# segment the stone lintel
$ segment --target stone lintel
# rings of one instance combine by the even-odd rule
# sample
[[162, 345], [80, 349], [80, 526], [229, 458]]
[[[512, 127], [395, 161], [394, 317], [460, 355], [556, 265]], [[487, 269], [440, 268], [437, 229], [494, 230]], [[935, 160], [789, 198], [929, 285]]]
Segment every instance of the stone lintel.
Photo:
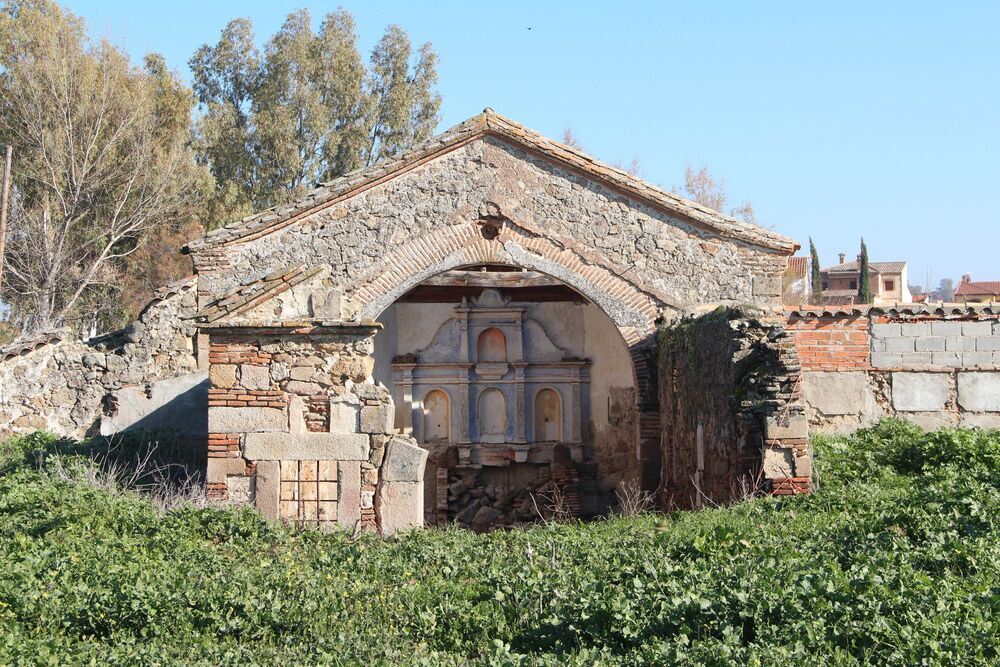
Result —
[[363, 434], [349, 433], [302, 433], [298, 434], [280, 433], [251, 433], [246, 436], [244, 451], [245, 458], [252, 461], [309, 460], [345, 460], [358, 461], [367, 460], [369, 456], [369, 437]]

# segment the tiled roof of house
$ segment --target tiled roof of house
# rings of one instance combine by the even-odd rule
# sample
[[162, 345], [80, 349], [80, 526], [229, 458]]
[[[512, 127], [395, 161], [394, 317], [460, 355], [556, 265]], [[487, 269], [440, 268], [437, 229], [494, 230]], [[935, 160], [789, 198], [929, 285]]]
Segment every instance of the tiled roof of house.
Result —
[[786, 271], [786, 275], [797, 278], [805, 276], [808, 270], [809, 264], [809, 257], [805, 256], [794, 256], [789, 258], [788, 262], [788, 266]]
[[271, 208], [215, 230], [185, 245], [186, 251], [195, 252], [218, 246], [250, 241], [292, 224], [309, 215], [409, 170], [485, 135], [492, 135], [511, 142], [584, 174], [620, 191], [642, 199], [653, 206], [681, 216], [722, 236], [789, 253], [794, 252], [799, 246], [793, 239], [711, 209], [646, 182], [622, 170], [600, 162], [580, 151], [548, 138], [492, 111], [487, 110], [418, 145], [400, 157], [349, 173], [335, 180], [321, 184], [298, 201]]
[[[870, 272], [883, 273], [901, 273], [906, 266], [906, 261], [895, 261], [891, 262], [869, 262], [869, 268]], [[822, 269], [822, 273], [855, 273], [859, 271], [859, 261], [852, 261]]]
[[963, 281], [958, 283], [955, 292], [955, 296], [964, 295], [1000, 295], [1000, 281], [987, 281], [967, 282]]

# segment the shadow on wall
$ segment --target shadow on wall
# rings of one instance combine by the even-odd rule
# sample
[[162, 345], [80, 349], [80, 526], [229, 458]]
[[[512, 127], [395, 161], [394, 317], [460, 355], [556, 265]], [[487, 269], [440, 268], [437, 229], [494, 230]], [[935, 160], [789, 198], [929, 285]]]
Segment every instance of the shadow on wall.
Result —
[[143, 431], [163, 433], [184, 441], [202, 444], [207, 440], [208, 426], [207, 413], [209, 380], [206, 372], [170, 378], [142, 386], [125, 387], [106, 396], [103, 404], [104, 414], [100, 421], [99, 433], [104, 436], [125, 432]]

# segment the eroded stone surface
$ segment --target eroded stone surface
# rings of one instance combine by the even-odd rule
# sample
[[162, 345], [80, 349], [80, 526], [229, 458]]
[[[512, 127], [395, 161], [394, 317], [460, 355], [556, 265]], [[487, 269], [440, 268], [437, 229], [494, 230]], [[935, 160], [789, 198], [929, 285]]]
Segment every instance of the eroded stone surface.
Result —
[[1000, 412], [1000, 372], [959, 372], [958, 377], [958, 403], [964, 410], [974, 412]]
[[905, 373], [900, 372], [892, 374], [892, 398], [895, 409], [908, 412], [931, 411], [944, 409], [951, 395], [953, 384], [953, 379], [950, 374], [942, 373]]

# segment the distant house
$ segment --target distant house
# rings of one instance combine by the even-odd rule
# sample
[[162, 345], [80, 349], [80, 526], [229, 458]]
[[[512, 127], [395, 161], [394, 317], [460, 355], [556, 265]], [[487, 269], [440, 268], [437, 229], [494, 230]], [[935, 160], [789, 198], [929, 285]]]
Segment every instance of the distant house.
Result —
[[789, 258], [787, 268], [783, 276], [782, 289], [782, 303], [790, 305], [803, 304], [809, 302], [812, 293], [811, 268], [810, 256], [795, 256]]
[[[880, 305], [912, 302], [912, 297], [907, 284], [907, 263], [903, 261], [869, 262], [869, 272], [873, 304]], [[856, 302], [860, 279], [859, 261], [845, 262], [845, 255], [840, 253], [840, 264], [821, 269], [822, 288], [825, 303], [844, 304]]]
[[960, 302], [983, 303], [995, 301], [1000, 301], [1000, 281], [986, 281], [972, 282], [970, 274], [964, 274], [955, 291], [955, 301]]

